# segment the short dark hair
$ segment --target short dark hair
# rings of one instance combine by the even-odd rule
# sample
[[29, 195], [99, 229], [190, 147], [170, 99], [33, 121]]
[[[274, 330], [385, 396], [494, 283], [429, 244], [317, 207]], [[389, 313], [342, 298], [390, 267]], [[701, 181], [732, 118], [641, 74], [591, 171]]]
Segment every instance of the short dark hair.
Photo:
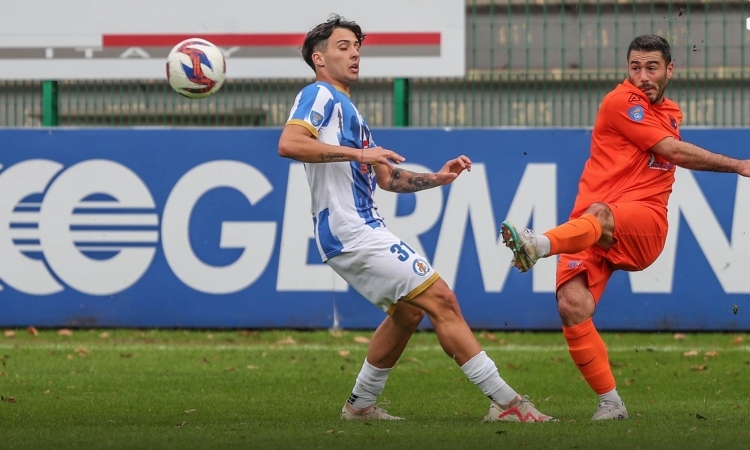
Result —
[[657, 35], [642, 35], [635, 38], [630, 44], [627, 51], [627, 57], [628, 63], [632, 50], [640, 51], [659, 51], [667, 64], [668, 64], [672, 61], [670, 45], [666, 39]]
[[364, 40], [366, 35], [362, 33], [361, 27], [353, 21], [349, 21], [337, 14], [332, 14], [327, 21], [316, 26], [307, 33], [302, 48], [302, 55], [305, 62], [315, 71], [315, 66], [312, 60], [312, 54], [316, 51], [322, 50], [327, 45], [327, 41], [335, 28], [343, 28], [351, 31], [356, 37], [360, 45]]

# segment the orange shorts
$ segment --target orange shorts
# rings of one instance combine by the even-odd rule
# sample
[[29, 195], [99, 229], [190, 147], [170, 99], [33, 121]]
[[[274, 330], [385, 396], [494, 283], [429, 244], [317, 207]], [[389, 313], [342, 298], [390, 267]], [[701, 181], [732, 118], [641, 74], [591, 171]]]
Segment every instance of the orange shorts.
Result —
[[652, 264], [661, 253], [664, 247], [668, 228], [665, 212], [650, 204], [642, 202], [630, 202], [626, 203], [606, 203], [614, 215], [614, 244], [607, 251], [595, 245], [579, 253], [560, 255], [556, 273], [556, 289], [582, 272], [587, 274], [589, 290], [597, 304], [614, 270], [640, 271]]

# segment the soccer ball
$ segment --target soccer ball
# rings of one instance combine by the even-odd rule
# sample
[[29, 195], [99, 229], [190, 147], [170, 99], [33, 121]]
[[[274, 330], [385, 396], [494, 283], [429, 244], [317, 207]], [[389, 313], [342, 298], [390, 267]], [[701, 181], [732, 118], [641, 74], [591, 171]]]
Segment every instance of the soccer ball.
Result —
[[178, 93], [186, 97], [194, 99], [206, 97], [218, 91], [225, 81], [226, 64], [225, 59], [220, 49], [212, 43], [206, 40], [198, 38], [189, 38], [177, 44], [170, 52], [167, 59], [166, 68], [167, 76], [170, 86]]

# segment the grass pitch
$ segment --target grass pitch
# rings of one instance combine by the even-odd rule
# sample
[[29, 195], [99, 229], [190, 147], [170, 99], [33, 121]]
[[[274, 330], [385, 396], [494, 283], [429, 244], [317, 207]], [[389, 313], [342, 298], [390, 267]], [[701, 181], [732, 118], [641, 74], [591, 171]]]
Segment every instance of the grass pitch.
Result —
[[341, 422], [338, 415], [364, 358], [370, 332], [73, 330], [71, 335], [59, 335], [57, 330], [42, 330], [35, 336], [23, 330], [7, 330], [0, 340], [0, 448], [25, 449], [447, 449], [693, 449], [703, 448], [744, 449], [750, 445], [750, 336], [745, 334], [603, 334], [619, 386], [632, 418], [624, 421], [590, 422], [597, 400], [570, 360], [561, 333], [476, 333], [503, 376], [519, 393], [528, 394], [541, 411], [561, 418], [559, 423], [527, 424], [480, 424], [490, 402], [465, 377], [457, 365], [442, 353], [432, 332], [417, 332], [393, 373], [380, 400], [389, 412], [408, 418], [402, 422]]

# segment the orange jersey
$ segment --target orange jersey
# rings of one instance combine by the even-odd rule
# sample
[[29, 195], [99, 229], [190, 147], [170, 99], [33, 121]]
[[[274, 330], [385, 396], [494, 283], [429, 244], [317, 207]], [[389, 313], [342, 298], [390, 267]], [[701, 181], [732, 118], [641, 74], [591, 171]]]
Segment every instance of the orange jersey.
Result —
[[666, 98], [659, 104], [651, 104], [646, 95], [626, 79], [603, 98], [593, 130], [590, 157], [586, 163], [579, 184], [579, 190], [572, 213], [571, 218], [579, 217], [591, 204], [598, 202], [610, 203], [640, 201], [651, 203], [658, 210], [663, 211], [666, 223], [666, 207], [674, 180], [675, 165], [648, 150], [664, 138], [671, 137], [680, 140], [679, 127], [683, 116], [677, 104]]

